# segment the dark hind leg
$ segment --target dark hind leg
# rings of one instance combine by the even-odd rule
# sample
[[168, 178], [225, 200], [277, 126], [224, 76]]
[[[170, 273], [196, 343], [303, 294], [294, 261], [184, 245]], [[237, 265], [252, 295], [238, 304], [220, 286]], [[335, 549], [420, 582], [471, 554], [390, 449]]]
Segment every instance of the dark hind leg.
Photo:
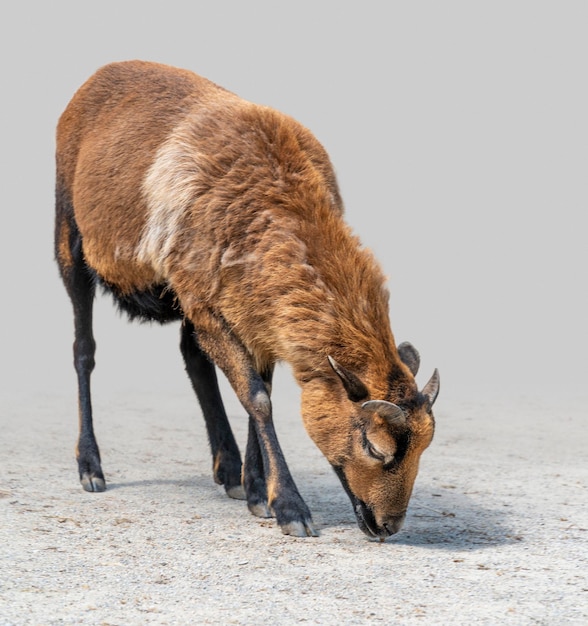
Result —
[[77, 374], [78, 384], [79, 419], [79, 434], [76, 451], [80, 480], [84, 489], [90, 492], [100, 492], [106, 490], [106, 485], [100, 462], [99, 449], [94, 435], [92, 413], [90, 386], [90, 377], [95, 364], [95, 343], [92, 330], [92, 313], [95, 290], [94, 281], [88, 270], [82, 252], [81, 237], [72, 217], [68, 217], [58, 198], [58, 206], [56, 226], [56, 255], [62, 278], [73, 305], [75, 336], [73, 348], [74, 356], [74, 366]]
[[199, 347], [192, 323], [186, 319], [182, 324], [180, 346], [186, 369], [202, 410], [206, 424], [213, 460], [213, 476], [216, 483], [224, 485], [227, 494], [231, 497], [244, 500], [245, 495], [242, 485], [242, 465], [240, 453], [226, 414], [219, 389], [215, 367]]
[[[263, 463], [263, 458], [254, 421], [250, 415], [249, 422], [248, 438], [245, 458], [243, 482], [247, 499], [248, 507], [251, 513], [259, 517], [271, 517], [272, 513], [268, 505], [268, 498], [266, 480]], [[273, 373], [273, 366], [261, 374], [269, 396], [271, 394], [271, 388]]]

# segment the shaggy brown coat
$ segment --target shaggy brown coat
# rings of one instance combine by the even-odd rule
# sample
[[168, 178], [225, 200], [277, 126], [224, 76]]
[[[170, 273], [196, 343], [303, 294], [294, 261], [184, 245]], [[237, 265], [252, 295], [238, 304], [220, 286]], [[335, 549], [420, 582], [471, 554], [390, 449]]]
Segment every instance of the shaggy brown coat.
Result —
[[[374, 537], [396, 532], [404, 517], [421, 454], [432, 440], [434, 423], [431, 408], [439, 389], [436, 372], [421, 394], [414, 381], [419, 356], [409, 343], [398, 349], [389, 325], [388, 294], [380, 267], [343, 220], [343, 205], [329, 157], [314, 136], [295, 120], [268, 107], [253, 104], [188, 71], [135, 60], [101, 67], [77, 92], [58, 121], [56, 154], [57, 184], [56, 257], [76, 310], [76, 300], [83, 300], [78, 276], [81, 258], [91, 277], [112, 292], [121, 306], [129, 302], [142, 303], [146, 295], [168, 307], [166, 315], [148, 315], [136, 304], [135, 314], [166, 321], [177, 317], [189, 325], [196, 346], [224, 371], [251, 418], [259, 447], [256, 464], [267, 485], [267, 506], [260, 509], [255, 497], [250, 498], [251, 511], [275, 513], [284, 533], [315, 534], [309, 515], [290, 478], [273, 431], [268, 393], [275, 362], [287, 362], [302, 389], [302, 415], [306, 429], [338, 473], [353, 502], [361, 528]], [[93, 366], [93, 349], [78, 348], [78, 374], [82, 379], [80, 395], [81, 429], [93, 439], [89, 404], [89, 371]], [[92, 479], [80, 467], [81, 480], [94, 491], [103, 489], [97, 468]], [[78, 344], [92, 334], [78, 316]], [[367, 400], [385, 401], [377, 405], [364, 405]]]

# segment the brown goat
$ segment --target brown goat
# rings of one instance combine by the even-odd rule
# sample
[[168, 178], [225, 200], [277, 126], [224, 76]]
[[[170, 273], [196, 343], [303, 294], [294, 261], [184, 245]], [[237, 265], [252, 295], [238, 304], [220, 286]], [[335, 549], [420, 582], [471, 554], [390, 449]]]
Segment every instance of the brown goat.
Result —
[[[343, 220], [343, 206], [329, 157], [313, 135], [295, 120], [268, 107], [253, 104], [191, 72], [149, 62], [129, 61], [103, 66], [77, 91], [57, 123], [55, 257], [73, 306], [75, 327], [74, 362], [79, 384], [80, 431], [76, 454], [82, 486], [88, 491], [103, 491], [106, 487], [93, 427], [90, 388], [95, 348], [92, 326], [92, 306], [97, 283], [112, 294], [118, 306], [132, 317], [161, 322], [181, 320], [181, 348], [186, 368], [204, 415], [212, 454], [214, 478], [231, 497], [246, 498], [250, 511], [259, 516], [274, 515], [284, 534], [316, 535], [311, 516], [291, 476], [273, 428], [270, 392], [275, 362], [288, 362], [302, 391], [302, 416], [306, 430], [335, 470], [351, 500], [360, 528], [369, 536], [383, 538], [398, 531], [403, 522], [422, 454], [434, 435], [432, 407], [440, 388], [437, 369], [420, 393], [414, 379], [419, 363], [418, 353], [408, 342], [396, 347], [388, 317], [388, 295], [380, 267]], [[223, 371], [250, 418], [244, 466], [218, 391], [215, 365]]]

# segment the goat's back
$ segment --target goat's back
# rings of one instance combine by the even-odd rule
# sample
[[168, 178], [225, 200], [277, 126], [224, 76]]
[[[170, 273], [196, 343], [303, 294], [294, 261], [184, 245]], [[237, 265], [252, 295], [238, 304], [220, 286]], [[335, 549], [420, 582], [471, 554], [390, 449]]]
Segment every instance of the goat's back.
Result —
[[83, 238], [85, 256], [88, 263], [102, 277], [126, 291], [144, 288], [155, 280], [154, 272], [146, 263], [129, 265], [143, 233], [149, 210], [148, 203], [142, 188], [142, 182], [159, 148], [167, 136], [189, 110], [219, 97], [229, 99], [236, 97], [213, 83], [188, 71], [143, 61], [112, 63], [101, 68], [80, 87], [59, 119], [56, 141], [57, 192], [66, 195], [75, 213], [75, 220]]
[[[325, 257], [325, 251], [347, 239], [347, 228], [341, 221], [342, 204], [329, 156], [310, 131], [290, 117], [268, 107], [253, 104], [191, 72], [149, 62], [133, 61], [105, 65], [80, 87], [59, 120], [57, 132], [57, 185], [70, 201], [88, 265], [119, 294], [130, 294], [167, 284], [187, 309], [191, 299], [215, 301], [217, 307], [233, 307], [240, 299], [234, 291], [249, 289], [252, 304], [261, 291], [271, 299], [273, 289], [283, 291], [284, 270], [300, 264], [289, 273], [305, 292], [309, 262]], [[236, 319], [242, 312], [226, 313]], [[351, 251], [357, 243], [349, 241]]]

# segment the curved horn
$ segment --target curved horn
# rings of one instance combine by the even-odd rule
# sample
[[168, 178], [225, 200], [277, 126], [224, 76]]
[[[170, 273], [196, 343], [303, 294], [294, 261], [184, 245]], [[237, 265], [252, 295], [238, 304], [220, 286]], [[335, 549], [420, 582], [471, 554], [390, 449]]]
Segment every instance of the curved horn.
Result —
[[437, 369], [435, 369], [430, 379], [423, 388], [422, 392], [428, 399], [432, 407], [438, 395], [440, 387], [440, 380], [439, 373]]
[[365, 385], [357, 376], [340, 365], [330, 356], [328, 356], [329, 363], [335, 372], [339, 377], [347, 393], [349, 399], [353, 402], [358, 402], [368, 397], [369, 393]]
[[362, 404], [362, 408], [370, 411], [385, 419], [389, 424], [398, 426], [406, 424], [406, 416], [403, 410], [398, 406], [389, 402], [381, 400], [371, 400]]
[[409, 342], [402, 342], [397, 348], [401, 361], [406, 365], [407, 365], [413, 376], [416, 376], [420, 363], [420, 355], [414, 346]]

